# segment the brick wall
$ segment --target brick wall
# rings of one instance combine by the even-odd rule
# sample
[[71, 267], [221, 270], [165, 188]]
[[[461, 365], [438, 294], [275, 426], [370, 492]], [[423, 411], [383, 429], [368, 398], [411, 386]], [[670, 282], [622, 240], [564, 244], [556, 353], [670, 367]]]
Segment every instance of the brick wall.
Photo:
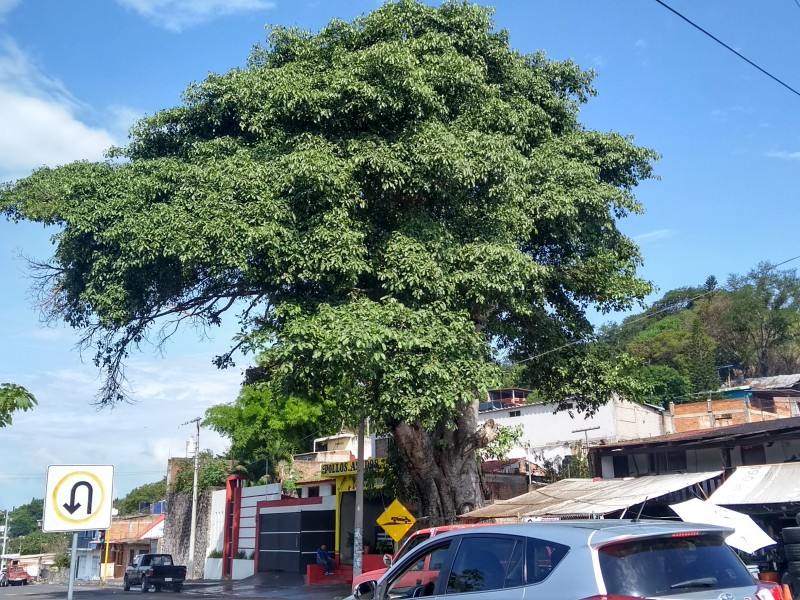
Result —
[[670, 412], [673, 422], [675, 432], [693, 431], [718, 427], [743, 424], [751, 422], [773, 420], [780, 418], [791, 416], [791, 409], [777, 411], [777, 405], [789, 406], [785, 403], [776, 403], [776, 413], [756, 409], [749, 405], [745, 399], [731, 399], [679, 404], [670, 404]]

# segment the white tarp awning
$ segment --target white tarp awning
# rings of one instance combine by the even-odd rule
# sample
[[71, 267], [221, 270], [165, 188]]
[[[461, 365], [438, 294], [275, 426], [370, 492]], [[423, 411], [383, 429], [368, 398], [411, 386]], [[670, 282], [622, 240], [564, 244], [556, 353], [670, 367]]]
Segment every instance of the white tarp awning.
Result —
[[734, 529], [733, 533], [726, 538], [726, 542], [731, 546], [748, 553], [754, 553], [759, 549], [777, 543], [768, 534], [756, 524], [750, 516], [718, 506], [709, 502], [695, 498], [684, 502], [670, 506], [684, 522], [724, 526]]
[[779, 504], [793, 502], [800, 502], [800, 462], [778, 464], [746, 466], [737, 467], [732, 475], [709, 497], [709, 502], [719, 505]]
[[721, 471], [709, 472], [660, 475], [612, 479], [565, 479], [508, 500], [503, 500], [463, 515], [463, 519], [501, 519], [533, 517], [582, 517], [606, 515], [675, 492], [720, 475]]

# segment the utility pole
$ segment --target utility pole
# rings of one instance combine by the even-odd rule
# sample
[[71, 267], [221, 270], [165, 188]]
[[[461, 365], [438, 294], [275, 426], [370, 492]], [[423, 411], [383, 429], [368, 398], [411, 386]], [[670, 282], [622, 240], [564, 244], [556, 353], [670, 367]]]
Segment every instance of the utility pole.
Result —
[[8, 534], [8, 527], [9, 515], [8, 510], [5, 510], [5, 521], [3, 533], [2, 558], [2, 567], [6, 567], [6, 561], [5, 557], [7, 544]]
[[353, 574], [354, 578], [360, 576], [363, 571], [363, 514], [364, 492], [364, 444], [365, 428], [363, 416], [359, 421], [357, 448], [356, 492], [355, 505], [354, 539]]
[[197, 511], [198, 485], [199, 457], [200, 416], [182, 425], [187, 425], [192, 423], [196, 423], [196, 432], [194, 452], [194, 463], [193, 486], [189, 549], [188, 558], [188, 570], [190, 579], [195, 579], [195, 562], [194, 557], [196, 533]]

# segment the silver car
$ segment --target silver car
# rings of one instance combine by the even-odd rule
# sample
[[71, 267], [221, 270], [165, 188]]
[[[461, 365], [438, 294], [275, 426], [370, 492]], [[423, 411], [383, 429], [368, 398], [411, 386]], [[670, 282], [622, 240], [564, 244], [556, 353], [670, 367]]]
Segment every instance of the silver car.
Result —
[[381, 600], [430, 596], [450, 600], [623, 600], [640, 598], [679, 600], [782, 600], [780, 586], [755, 581], [742, 562], [724, 540], [733, 530], [715, 526], [651, 520], [577, 520], [492, 526], [478, 529], [452, 531], [432, 538], [404, 556], [376, 582], [365, 582], [356, 590], [355, 597], [361, 600]]

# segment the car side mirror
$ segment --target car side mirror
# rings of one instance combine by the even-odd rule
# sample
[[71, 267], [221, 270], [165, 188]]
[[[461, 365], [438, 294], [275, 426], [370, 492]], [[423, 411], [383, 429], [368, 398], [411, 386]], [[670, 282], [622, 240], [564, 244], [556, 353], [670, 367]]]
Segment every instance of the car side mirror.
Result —
[[377, 581], [372, 581], [361, 582], [354, 591], [354, 597], [363, 600], [370, 600], [374, 597]]
[[383, 562], [386, 567], [391, 567], [393, 562], [393, 556], [390, 554], [384, 554], [383, 557]]

